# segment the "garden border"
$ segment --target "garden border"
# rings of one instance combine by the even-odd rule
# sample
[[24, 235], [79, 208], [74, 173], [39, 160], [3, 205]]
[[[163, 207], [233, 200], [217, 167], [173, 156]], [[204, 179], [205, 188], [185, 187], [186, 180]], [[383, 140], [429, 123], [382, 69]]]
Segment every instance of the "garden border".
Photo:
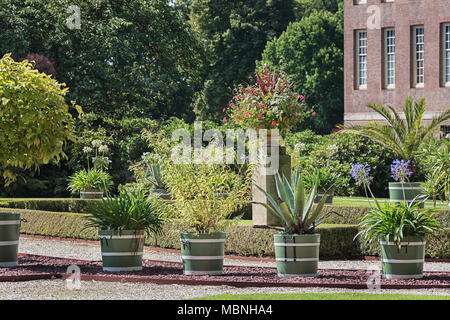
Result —
[[[368, 289], [367, 285], [351, 283], [338, 284], [329, 282], [320, 283], [310, 282], [295, 283], [289, 282], [284, 283], [265, 281], [254, 281], [250, 282], [238, 281], [230, 281], [213, 279], [209, 280], [200, 279], [160, 279], [143, 276], [136, 277], [130, 276], [124, 276], [111, 274], [105, 275], [86, 275], [80, 274], [80, 281], [89, 281], [131, 283], [151, 283], [161, 285], [167, 285], [171, 284], [186, 285], [224, 286], [223, 285], [242, 288], [261, 287], [299, 287], [342, 288], [359, 290]], [[51, 280], [65, 280], [72, 275], [61, 273], [41, 273], [43, 274], [28, 275], [0, 276], [0, 282], [14, 281]], [[442, 284], [432, 285], [420, 284], [416, 285], [410, 284], [381, 284], [380, 289], [446, 289], [450, 288], [450, 283], [448, 284]], [[67, 261], [68, 263], [81, 262], [87, 263], [92, 261], [84, 260], [60, 258], [55, 259]], [[19, 254], [23, 257], [28, 256], [37, 256], [33, 255]], [[161, 262], [156, 260], [145, 260], [149, 262]], [[37, 257], [50, 258], [54, 257], [39, 256]]]

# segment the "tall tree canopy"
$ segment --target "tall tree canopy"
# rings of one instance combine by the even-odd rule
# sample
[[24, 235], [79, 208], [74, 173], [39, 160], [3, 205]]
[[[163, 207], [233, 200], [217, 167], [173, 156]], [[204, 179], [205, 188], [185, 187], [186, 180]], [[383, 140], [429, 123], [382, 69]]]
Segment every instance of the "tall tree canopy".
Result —
[[198, 31], [206, 46], [208, 54], [208, 62], [203, 71], [203, 88], [197, 95], [195, 103], [195, 112], [200, 119], [207, 119], [218, 120], [222, 109], [230, 100], [233, 89], [237, 84], [241, 84], [252, 76], [255, 69], [255, 61], [261, 59], [261, 54], [267, 42], [282, 33], [290, 21], [294, 20], [293, 0], [232, 0], [228, 1], [214, 0], [192, 0], [191, 5], [190, 20], [195, 30]]
[[[181, 12], [164, 0], [62, 0], [58, 1], [38, 0], [3, 0], [0, 9], [0, 55], [11, 52], [15, 59], [25, 58], [28, 54], [33, 53], [45, 56], [53, 63], [56, 79], [67, 84], [71, 89], [67, 99], [75, 100], [88, 112], [117, 117], [158, 117], [166, 115], [188, 116], [191, 112], [190, 105], [194, 93], [202, 54], [201, 47]], [[75, 19], [76, 11], [67, 10], [72, 6], [78, 6], [81, 14], [79, 28], [73, 27], [69, 22]]]
[[293, 79], [295, 91], [306, 96], [306, 102], [317, 112], [317, 116], [303, 127], [311, 129], [319, 133], [329, 133], [335, 126], [343, 120], [343, 96], [344, 92], [343, 73], [343, 10], [342, 6], [336, 14], [325, 11], [315, 11], [300, 21], [290, 24], [285, 32], [278, 38], [268, 43], [262, 55], [262, 61], [271, 67], [282, 69]]

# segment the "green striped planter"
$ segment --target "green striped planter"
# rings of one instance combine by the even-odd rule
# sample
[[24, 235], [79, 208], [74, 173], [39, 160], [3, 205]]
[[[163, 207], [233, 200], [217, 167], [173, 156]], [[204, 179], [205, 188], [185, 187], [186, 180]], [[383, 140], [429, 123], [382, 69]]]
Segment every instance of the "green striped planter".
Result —
[[20, 229], [20, 213], [10, 212], [0, 212], [0, 267], [14, 267], [18, 265], [18, 252]]
[[398, 248], [393, 242], [380, 241], [382, 257], [382, 262], [383, 278], [390, 279], [409, 279], [413, 278], [418, 279], [423, 277], [423, 268], [425, 253], [425, 242], [422, 238], [416, 237], [405, 237], [402, 242], [402, 246], [400, 250]]
[[302, 235], [293, 235], [275, 234], [274, 237], [275, 253], [278, 276], [281, 277], [315, 277], [317, 273], [319, 257], [320, 237], [320, 234]]
[[[417, 183], [404, 183], [396, 182], [394, 183], [389, 183], [389, 188], [390, 202], [398, 203], [402, 202], [411, 203], [416, 196], [422, 194], [423, 188], [421, 187], [421, 183], [415, 182]], [[420, 204], [420, 208], [424, 208], [424, 204], [422, 201]]]
[[[325, 204], [332, 204], [333, 202], [334, 195], [334, 191], [330, 191], [326, 193], [327, 197], [326, 201], [325, 199]], [[324, 197], [325, 193], [319, 193], [314, 200], [314, 204], [319, 204], [323, 197]]]
[[182, 260], [183, 262], [183, 273], [186, 275], [221, 275], [223, 271], [224, 250], [226, 233], [220, 232], [209, 234], [198, 234], [184, 232], [180, 234]]
[[103, 197], [104, 192], [102, 191], [80, 191], [80, 198], [83, 199], [102, 199]]
[[145, 237], [143, 230], [124, 230], [119, 233], [117, 230], [99, 230], [99, 235], [101, 246], [103, 266], [103, 270], [112, 272], [129, 271], [138, 271], [142, 270], [142, 264], [143, 248]]

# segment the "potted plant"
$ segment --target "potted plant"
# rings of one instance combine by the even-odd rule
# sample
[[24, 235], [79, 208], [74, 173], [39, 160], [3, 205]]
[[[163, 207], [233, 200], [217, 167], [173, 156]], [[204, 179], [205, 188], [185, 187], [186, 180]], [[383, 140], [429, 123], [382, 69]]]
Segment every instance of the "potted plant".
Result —
[[260, 72], [255, 71], [256, 79], [256, 85], [240, 85], [234, 95], [227, 107], [223, 109], [224, 115], [223, 121], [228, 122], [228, 116], [236, 126], [243, 128], [267, 129], [268, 136], [267, 141], [270, 145], [271, 129], [278, 129], [283, 135], [308, 115], [313, 113], [307, 109], [304, 96], [294, 92], [292, 89], [293, 85], [287, 81], [286, 75], [272, 71], [268, 71], [264, 65]]
[[[103, 198], [103, 194], [109, 191], [113, 185], [112, 178], [106, 171], [111, 161], [109, 159], [106, 155], [109, 151], [108, 146], [98, 139], [91, 140], [91, 145], [86, 146], [82, 149], [87, 158], [87, 170], [84, 169], [77, 172], [73, 175], [69, 177], [69, 185], [68, 189], [73, 192], [80, 191], [80, 199], [98, 199]], [[92, 158], [93, 167], [91, 168], [90, 164], [91, 158]]]
[[[313, 202], [317, 205], [326, 194], [327, 196], [325, 204], [332, 204], [334, 196], [334, 187], [338, 181], [338, 174], [333, 172], [327, 167], [322, 167], [317, 170], [318, 178], [318, 182], [317, 189], [318, 193]], [[304, 179], [305, 187], [307, 190], [311, 190], [315, 180], [315, 173], [313, 169], [304, 174]]]
[[14, 267], [18, 265], [18, 253], [20, 230], [21, 219], [20, 218], [20, 213], [14, 212], [0, 212], [0, 267]]
[[275, 253], [277, 264], [278, 277], [294, 277], [298, 276], [309, 277], [313, 277], [317, 275], [319, 256], [320, 234], [315, 233], [315, 228], [323, 222], [327, 217], [336, 212], [329, 212], [319, 217], [326, 201], [327, 196], [326, 194], [316, 206], [313, 201], [316, 198], [319, 178], [319, 175], [316, 169], [313, 185], [307, 194], [304, 181], [299, 171], [293, 172], [291, 178], [291, 183], [289, 183], [286, 177], [281, 178], [277, 172], [276, 177], [276, 182], [278, 197], [277, 201], [269, 194], [258, 186], [268, 199], [268, 204], [261, 203], [275, 216], [284, 223], [284, 227], [281, 233], [274, 235]]
[[419, 207], [422, 208], [424, 207], [424, 202], [419, 200], [421, 199], [420, 195], [423, 194], [423, 189], [420, 182], [410, 182], [409, 179], [413, 173], [410, 169], [411, 161], [399, 160], [394, 160], [393, 164], [391, 164], [391, 168], [392, 178], [397, 182], [389, 182], [389, 188], [390, 202], [393, 203], [397, 203], [397, 204], [401, 202], [410, 203], [418, 202]]
[[73, 192], [78, 191], [80, 192], [80, 199], [99, 199], [103, 198], [104, 192], [108, 192], [111, 188], [113, 184], [111, 176], [106, 172], [102, 170], [96, 169], [84, 170], [84, 169], [77, 172], [73, 175], [69, 177], [69, 190]]
[[370, 188], [370, 180], [369, 171], [367, 166], [355, 165], [352, 174], [359, 184], [364, 186], [370, 193], [377, 207], [371, 209], [368, 214], [361, 219], [360, 226], [361, 230], [356, 237], [361, 236], [370, 242], [375, 240], [380, 242], [381, 250], [383, 277], [390, 279], [398, 279], [421, 278], [423, 273], [423, 268], [425, 249], [425, 236], [439, 231], [441, 228], [434, 217], [435, 212], [433, 209], [421, 210], [418, 202], [385, 203], [382, 207], [374, 196]]
[[161, 170], [162, 157], [157, 154], [153, 153], [144, 153], [141, 158], [141, 161], [131, 166], [131, 170], [133, 170], [136, 177], [137, 184], [139, 188], [149, 190], [151, 195], [155, 195], [163, 199], [170, 200], [171, 196], [168, 192], [166, 187], [163, 182]]
[[109, 196], [101, 201], [93, 204], [89, 208], [87, 227], [93, 227], [98, 228], [102, 254], [103, 270], [112, 272], [125, 271], [137, 271], [142, 270], [142, 263], [143, 247], [145, 239], [145, 235], [156, 234], [160, 234], [162, 227], [162, 220], [160, 214], [155, 210], [155, 206], [145, 193], [141, 191], [136, 193], [121, 192], [118, 196], [112, 197]]
[[[233, 174], [232, 170], [226, 165], [212, 164], [172, 164], [164, 165], [164, 175], [165, 183], [174, 199], [172, 203], [166, 203], [174, 208], [176, 219], [184, 230], [180, 235], [183, 266], [183, 274], [188, 275], [217, 275], [222, 274], [226, 236], [225, 229], [239, 218], [230, 219], [230, 215], [244, 204], [249, 190], [249, 181], [243, 176], [239, 182], [235, 181], [231, 184], [215, 184], [219, 177]], [[219, 197], [218, 194], [226, 194], [226, 197]]]

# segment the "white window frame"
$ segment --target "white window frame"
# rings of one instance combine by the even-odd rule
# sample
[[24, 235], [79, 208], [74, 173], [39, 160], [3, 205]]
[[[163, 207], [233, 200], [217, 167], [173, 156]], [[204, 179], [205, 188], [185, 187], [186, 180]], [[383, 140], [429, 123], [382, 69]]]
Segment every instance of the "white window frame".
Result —
[[443, 63], [442, 61], [443, 69], [443, 83], [445, 87], [450, 87], [450, 23], [445, 23], [447, 24], [443, 24], [442, 31], [442, 35], [443, 35], [442, 39], [443, 57]]
[[413, 79], [414, 87], [419, 88], [423, 88], [425, 83], [425, 31], [424, 26], [415, 26], [412, 33], [413, 41], [412, 40], [413, 46]]
[[[356, 30], [355, 34], [356, 48], [356, 86], [358, 90], [362, 90], [367, 89], [367, 34], [367, 30]], [[364, 37], [361, 36], [364, 35]]]
[[354, 4], [356, 5], [363, 4], [367, 4], [367, 0], [354, 0]]
[[395, 39], [396, 41], [395, 32], [395, 28], [386, 28], [384, 31], [384, 84], [385, 88], [390, 89], [395, 89], [395, 82], [396, 78], [395, 71], [396, 73], [395, 58], [396, 58], [395, 53], [395, 46], [396, 48]]

